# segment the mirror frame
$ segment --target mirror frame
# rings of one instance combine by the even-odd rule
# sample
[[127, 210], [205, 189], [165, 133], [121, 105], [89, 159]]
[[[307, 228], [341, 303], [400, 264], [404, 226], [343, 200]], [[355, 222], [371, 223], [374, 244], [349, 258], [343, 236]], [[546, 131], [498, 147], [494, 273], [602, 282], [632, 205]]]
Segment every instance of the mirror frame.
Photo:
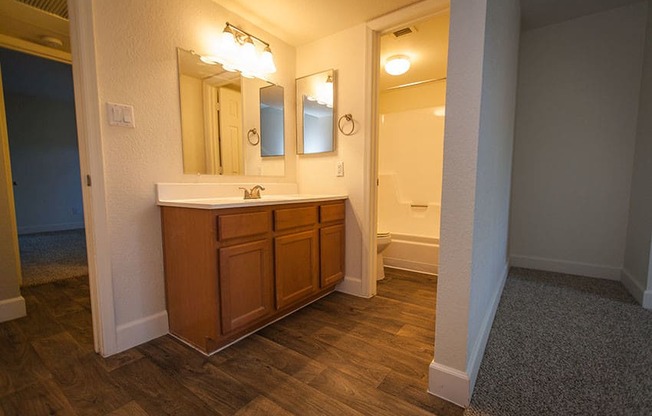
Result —
[[[329, 69], [298, 78], [295, 80], [297, 109], [296, 120], [296, 153], [299, 155], [308, 155], [333, 153], [337, 150], [336, 141], [337, 136], [336, 133], [337, 81], [337, 72], [333, 69]], [[302, 84], [308, 82], [309, 78], [328, 77], [332, 77], [333, 85], [333, 99], [332, 112], [331, 135], [331, 149], [319, 152], [305, 152], [304, 124], [304, 109], [303, 100], [309, 91], [306, 91]]]

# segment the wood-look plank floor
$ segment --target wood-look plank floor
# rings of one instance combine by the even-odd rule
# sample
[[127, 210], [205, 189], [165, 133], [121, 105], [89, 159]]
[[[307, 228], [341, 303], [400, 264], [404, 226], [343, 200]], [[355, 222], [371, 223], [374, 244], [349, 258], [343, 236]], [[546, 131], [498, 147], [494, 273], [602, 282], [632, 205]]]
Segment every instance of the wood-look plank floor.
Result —
[[206, 357], [169, 336], [162, 337], [107, 359], [94, 354], [88, 283], [83, 277], [23, 289], [29, 315], [25, 318], [0, 324], [0, 416], [61, 415], [280, 415], [462, 415], [463, 409], [427, 394], [427, 370], [432, 357], [434, 337], [436, 278], [413, 273], [389, 271], [386, 280], [379, 282], [377, 297], [363, 299], [339, 293], [334, 293], [210, 357]]

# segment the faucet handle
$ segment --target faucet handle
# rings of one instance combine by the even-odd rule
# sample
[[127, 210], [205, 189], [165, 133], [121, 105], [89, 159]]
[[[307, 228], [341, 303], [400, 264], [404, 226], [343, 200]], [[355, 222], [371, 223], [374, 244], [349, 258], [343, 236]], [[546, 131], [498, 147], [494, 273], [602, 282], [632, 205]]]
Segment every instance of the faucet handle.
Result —
[[239, 187], [238, 189], [240, 189], [244, 191], [244, 199], [251, 199], [251, 192], [247, 189], [243, 187]]

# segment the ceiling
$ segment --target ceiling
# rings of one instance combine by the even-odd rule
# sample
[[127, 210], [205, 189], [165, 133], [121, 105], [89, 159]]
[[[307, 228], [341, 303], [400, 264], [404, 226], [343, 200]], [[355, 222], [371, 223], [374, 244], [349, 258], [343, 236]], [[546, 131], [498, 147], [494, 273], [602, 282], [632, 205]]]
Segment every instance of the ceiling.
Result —
[[[0, 33], [5, 35], [43, 45], [52, 47], [43, 37], [50, 37], [59, 39], [62, 44], [54, 48], [70, 52], [69, 20], [61, 16], [67, 16], [67, 9], [65, 0], [0, 0]], [[46, 11], [31, 6], [26, 3], [45, 8]]]
[[[417, 0], [212, 0], [270, 32], [291, 45], [299, 46], [418, 2]], [[433, 21], [412, 23], [412, 27], [416, 27], [416, 32], [403, 37], [395, 38], [390, 34], [383, 36], [381, 42], [381, 64], [389, 56], [396, 54], [408, 54], [412, 59], [413, 66], [407, 74], [395, 77], [390, 76], [381, 71], [380, 89], [427, 79], [445, 78], [448, 37], [448, 12], [444, 17], [437, 15]], [[63, 44], [59, 49], [70, 52], [69, 26], [67, 16], [66, 0], [0, 0], [0, 33], [44, 45], [43, 35], [59, 38]], [[521, 0], [522, 28], [527, 30], [634, 3], [641, 0]]]
[[521, 0], [521, 20], [522, 30], [528, 30], [561, 22], [582, 16], [596, 13], [638, 2], [642, 0]]
[[[441, 79], [446, 77], [448, 50], [448, 39], [450, 14], [447, 10], [425, 20], [414, 23], [408, 26], [413, 33], [396, 37], [393, 33], [403, 28], [382, 36], [380, 50], [380, 90], [383, 91], [389, 88], [427, 80]], [[411, 69], [406, 74], [395, 76], [389, 75], [384, 71], [383, 66], [389, 57], [395, 55], [407, 55], [411, 60]]]
[[237, 14], [278, 37], [290, 45], [299, 46], [370, 20], [417, 2], [421, 0], [268, 0], [212, 0], [220, 5]]

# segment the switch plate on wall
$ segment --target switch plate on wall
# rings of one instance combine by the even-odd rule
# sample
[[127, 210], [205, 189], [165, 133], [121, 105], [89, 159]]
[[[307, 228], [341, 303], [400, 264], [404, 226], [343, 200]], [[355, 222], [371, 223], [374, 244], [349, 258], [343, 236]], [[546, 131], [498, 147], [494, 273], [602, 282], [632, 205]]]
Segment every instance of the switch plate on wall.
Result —
[[134, 118], [134, 111], [133, 106], [130, 105], [118, 104], [107, 102], [107, 108], [108, 120], [110, 125], [134, 128], [135, 127]]
[[342, 161], [338, 161], [337, 164], [337, 169], [336, 176], [339, 177], [343, 177], [344, 175], [344, 162]]

